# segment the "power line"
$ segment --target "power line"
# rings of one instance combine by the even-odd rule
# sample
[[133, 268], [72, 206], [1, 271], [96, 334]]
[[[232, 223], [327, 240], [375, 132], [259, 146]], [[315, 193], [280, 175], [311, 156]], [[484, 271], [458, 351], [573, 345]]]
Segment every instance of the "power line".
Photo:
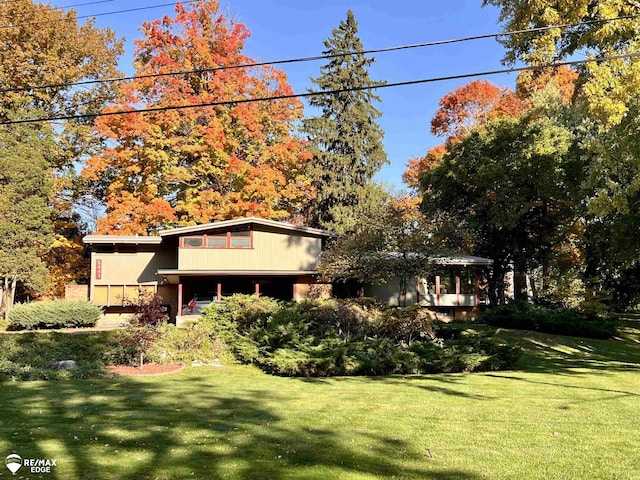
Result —
[[10, 88], [0, 89], [0, 93], [16, 92], [52, 88], [58, 88], [94, 84], [110, 83], [138, 79], [153, 78], [189, 74], [208, 73], [225, 70], [256, 67], [270, 65], [278, 65], [322, 60], [345, 56], [360, 54], [382, 53], [401, 50], [436, 46], [506, 36], [528, 33], [535, 33], [557, 28], [567, 28], [636, 18], [640, 17], [640, 14], [605, 19], [593, 20], [570, 24], [564, 24], [526, 29], [505, 33], [495, 33], [413, 44], [365, 50], [356, 52], [350, 52], [277, 60], [199, 69], [121, 77], [106, 79], [99, 79], [74, 82], [42, 85]]
[[333, 95], [341, 93], [414, 85], [461, 79], [527, 71], [599, 62], [640, 57], [640, 52], [621, 55], [551, 63], [535, 66], [530, 66], [446, 76], [400, 82], [389, 83], [380, 85], [361, 87], [353, 87], [315, 92], [309, 92], [294, 94], [232, 100], [194, 104], [144, 108], [145, 109], [120, 110], [116, 111], [37, 118], [0, 122], [0, 125], [4, 125], [71, 120], [109, 116], [177, 110], [202, 107], [228, 106], [249, 103], [311, 97], [322, 95]]
[[77, 7], [82, 6], [97, 4], [104, 3], [109, 3], [115, 1], [113, 0], [97, 0], [99, 1], [94, 1], [83, 3], [64, 6], [52, 6], [53, 8], [58, 9], [64, 9]]
[[169, 6], [175, 6], [177, 2], [170, 2], [172, 3], [158, 4], [149, 6], [106, 12], [99, 13], [88, 15], [77, 16], [71, 19], [63, 18], [65, 19], [47, 20], [37, 21], [22, 23], [15, 25], [0, 25], [0, 29], [14, 28], [17, 26], [46, 24], [51, 23], [59, 23], [68, 21], [84, 19], [117, 14], [126, 13], [137, 11], [147, 10]]

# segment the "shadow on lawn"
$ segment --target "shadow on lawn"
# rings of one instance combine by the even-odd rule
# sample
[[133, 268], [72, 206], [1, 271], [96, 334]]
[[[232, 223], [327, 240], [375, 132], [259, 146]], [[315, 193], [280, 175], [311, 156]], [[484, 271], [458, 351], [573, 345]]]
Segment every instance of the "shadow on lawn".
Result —
[[615, 394], [608, 398], [598, 397], [593, 401], [601, 401], [608, 399], [627, 397], [640, 397], [640, 393], [636, 393], [623, 390], [612, 389], [596, 387], [592, 387], [583, 385], [568, 385], [556, 381], [550, 382], [539, 380], [535, 380], [531, 378], [526, 378], [517, 376], [496, 374], [485, 374], [485, 376], [503, 380], [509, 380], [532, 384], [545, 385], [569, 389], [573, 389], [583, 391], [593, 391], [597, 392], [610, 393]]
[[517, 366], [519, 370], [543, 373], [568, 374], [580, 374], [580, 369], [590, 369], [612, 371], [629, 371], [640, 370], [640, 324], [636, 323], [622, 322], [619, 331], [619, 335], [612, 339], [604, 340], [564, 336], [556, 336], [532, 331], [499, 330], [495, 337], [519, 345], [523, 350], [523, 355]]
[[[459, 387], [464, 387], [465, 383], [464, 374], [458, 373], [453, 374], [431, 374], [393, 375], [371, 376], [354, 376], [332, 377], [330, 382], [342, 382], [370, 384], [375, 383], [383, 383], [386, 385], [392, 385], [417, 388], [423, 390], [433, 393], [473, 400], [489, 400], [492, 398], [481, 394], [463, 391]], [[303, 381], [311, 383], [330, 383], [321, 378], [308, 378]], [[428, 384], [420, 382], [416, 380], [427, 380]], [[433, 383], [438, 383], [442, 385], [433, 385]]]
[[[259, 479], [301, 478], [310, 479], [338, 478], [347, 475], [474, 480], [478, 476], [462, 471], [439, 470], [426, 455], [413, 449], [403, 440], [366, 432], [342, 432], [313, 427], [302, 423], [299, 428], [291, 428], [292, 422], [283, 420], [267, 406], [271, 402], [286, 404], [288, 398], [273, 392], [220, 393], [208, 377], [202, 377], [192, 372], [161, 381], [120, 378], [112, 380], [16, 383], [2, 383], [3, 396], [0, 405], [0, 437], [11, 446], [0, 456], [15, 452], [26, 458], [56, 458], [58, 465], [47, 478], [52, 479], [152, 479], [177, 478], [214, 479], [224, 478]], [[366, 449], [354, 448], [349, 434], [359, 436], [357, 444], [366, 445]]]

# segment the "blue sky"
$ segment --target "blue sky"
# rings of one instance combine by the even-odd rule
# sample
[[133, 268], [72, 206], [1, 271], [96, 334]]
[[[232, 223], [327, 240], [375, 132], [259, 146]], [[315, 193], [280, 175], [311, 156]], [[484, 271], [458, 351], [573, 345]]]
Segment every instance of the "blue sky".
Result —
[[[264, 61], [320, 55], [324, 48], [323, 41], [346, 15], [349, 8], [353, 10], [359, 26], [359, 34], [365, 50], [500, 32], [497, 10], [489, 7], [481, 8], [482, 0], [372, 0], [364, 1], [324, 0], [311, 2], [302, 0], [221, 0], [221, 9], [233, 19], [246, 24], [252, 34], [244, 50], [248, 56]], [[430, 121], [438, 107], [438, 101], [443, 95], [471, 80], [467, 79], [383, 89], [378, 92], [383, 101], [377, 106], [383, 115], [379, 122], [385, 133], [384, 143], [390, 162], [376, 178], [398, 188], [402, 188], [401, 176], [408, 158], [422, 155], [431, 147], [441, 142], [429, 132]], [[397, 82], [500, 69], [503, 49], [493, 38], [455, 44], [376, 54], [370, 73], [373, 79]], [[132, 75], [131, 59], [134, 49], [132, 40], [140, 36], [139, 27], [143, 21], [159, 18], [165, 14], [173, 14], [173, 8], [165, 7], [115, 15], [99, 16], [95, 19], [99, 26], [107, 26], [126, 39], [126, 53], [121, 63], [121, 69]], [[322, 61], [283, 65], [279, 67], [287, 73], [294, 91], [303, 92], [311, 86], [310, 77], [318, 76]], [[133, 2], [114, 0], [109, 2], [75, 7], [79, 15], [92, 14], [168, 3], [167, 0], [137, 0]], [[515, 74], [504, 74], [485, 78], [501, 86], [514, 86]], [[60, 6], [82, 2], [68, 1]]]

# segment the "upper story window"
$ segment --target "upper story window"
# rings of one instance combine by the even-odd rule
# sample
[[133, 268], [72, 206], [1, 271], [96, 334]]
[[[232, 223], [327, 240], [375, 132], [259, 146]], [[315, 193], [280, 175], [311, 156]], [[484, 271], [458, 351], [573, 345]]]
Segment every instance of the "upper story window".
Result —
[[180, 242], [180, 247], [185, 248], [193, 248], [244, 249], [249, 249], [253, 248], [253, 242], [252, 231], [248, 230], [242, 231], [235, 231], [201, 235], [181, 237]]

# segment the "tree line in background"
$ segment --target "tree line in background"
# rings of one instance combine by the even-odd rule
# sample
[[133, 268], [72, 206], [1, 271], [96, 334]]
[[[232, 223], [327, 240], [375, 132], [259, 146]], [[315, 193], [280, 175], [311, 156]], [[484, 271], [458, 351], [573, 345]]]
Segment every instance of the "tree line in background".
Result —
[[[506, 50], [505, 63], [512, 65], [519, 61], [532, 67], [562, 61], [579, 52], [596, 61], [571, 69], [564, 67], [532, 69], [518, 75], [515, 93], [483, 81], [474, 81], [443, 97], [430, 127], [433, 134], [443, 137], [445, 143], [429, 151], [425, 157], [410, 160], [404, 179], [422, 199], [422, 210], [427, 216], [438, 215], [446, 218], [439, 232], [443, 241], [454, 247], [496, 260], [488, 278], [489, 296], [492, 304], [504, 303], [504, 272], [513, 265], [515, 298], [525, 299], [531, 294], [539, 301], [598, 311], [624, 310], [639, 303], [640, 255], [636, 240], [640, 232], [639, 204], [640, 148], [638, 105], [640, 63], [636, 57], [609, 59], [640, 52], [636, 33], [640, 5], [609, 0], [571, 2], [487, 0], [483, 3], [498, 7], [507, 32], [558, 24], [590, 23], [572, 27], [502, 37]], [[608, 22], [599, 20], [616, 17], [628, 18]]]
[[[386, 279], [390, 274], [404, 279], [416, 274], [429, 256], [461, 251], [495, 259], [487, 281], [490, 301], [504, 303], [504, 275], [513, 265], [516, 298], [525, 297], [528, 286], [538, 300], [579, 304], [586, 308], [625, 308], [638, 303], [639, 253], [632, 239], [639, 233], [638, 61], [633, 58], [588, 63], [574, 70], [565, 67], [533, 69], [519, 75], [515, 91], [476, 80], [443, 97], [430, 129], [445, 142], [409, 162], [404, 179], [413, 192], [409, 195], [392, 194], [372, 179], [387, 161], [373, 88], [384, 83], [369, 78], [368, 68], [375, 59], [363, 55], [355, 17], [351, 10], [324, 43], [328, 61], [313, 80], [312, 115], [304, 117], [302, 103], [294, 98], [250, 103], [251, 98], [292, 95], [285, 73], [269, 65], [245, 67], [256, 62], [242, 52], [250, 30], [221, 14], [217, 0], [197, 0], [176, 6], [174, 16], [143, 23], [134, 56], [135, 79], [76, 87], [73, 82], [115, 78], [123, 44], [110, 29], [79, 23], [76, 15], [28, 0], [0, 3], [0, 16], [13, 19], [0, 40], [0, 121], [150, 108], [146, 113], [81, 117], [54, 123], [0, 124], [3, 167], [0, 176], [0, 311], [7, 312], [20, 288], [30, 295], [61, 296], [66, 283], [87, 281], [88, 267], [80, 237], [92, 223], [100, 234], [153, 234], [161, 229], [247, 216], [293, 221], [346, 234], [324, 255], [324, 275], [333, 279]], [[637, 18], [504, 37], [507, 64], [519, 61], [535, 66], [564, 59], [580, 51], [601, 58], [637, 52]], [[640, 14], [640, 7], [611, 0], [580, 0], [565, 8], [550, 0], [524, 4], [510, 0], [484, 0], [499, 8], [506, 31]], [[181, 105], [199, 105], [194, 108], [174, 109]]]

